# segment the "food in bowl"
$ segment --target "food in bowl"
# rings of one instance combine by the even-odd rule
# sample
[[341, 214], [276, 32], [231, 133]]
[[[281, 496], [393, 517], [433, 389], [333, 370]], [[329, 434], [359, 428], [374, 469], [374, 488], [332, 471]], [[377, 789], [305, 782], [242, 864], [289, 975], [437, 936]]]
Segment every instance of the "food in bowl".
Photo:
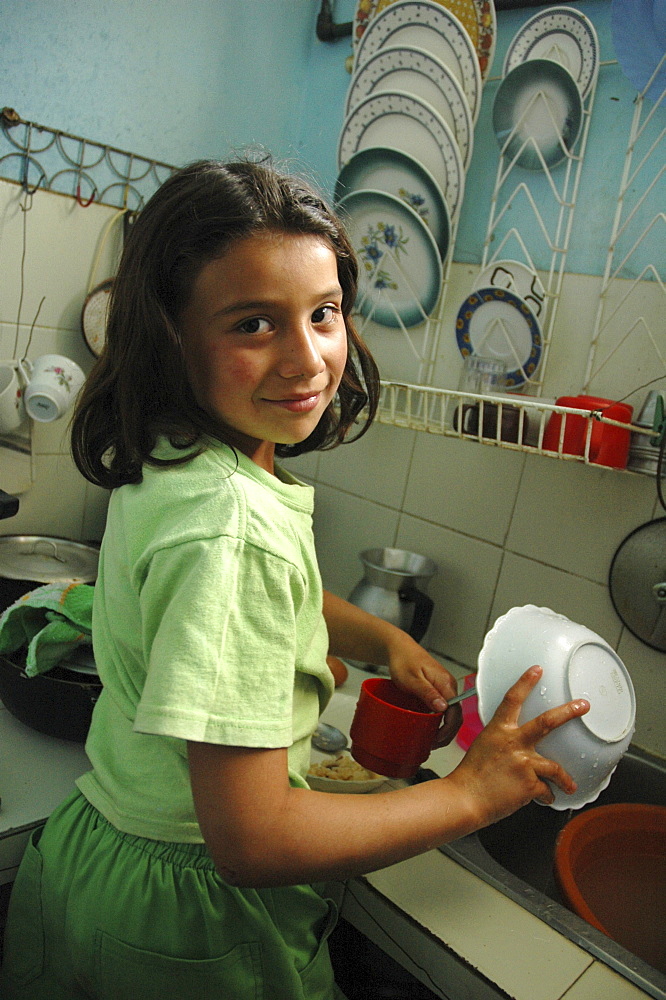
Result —
[[519, 722], [524, 723], [549, 709], [573, 699], [584, 698], [590, 702], [590, 711], [553, 731], [537, 744], [536, 751], [562, 765], [578, 784], [577, 791], [570, 795], [554, 787], [553, 808], [559, 810], [575, 809], [595, 800], [610, 781], [612, 774], [631, 741], [635, 726], [635, 697], [631, 679], [621, 659], [608, 643], [590, 629], [546, 608], [528, 605], [514, 608], [498, 619], [485, 638], [478, 660], [477, 687], [480, 717], [485, 726], [489, 722], [506, 692], [531, 665], [539, 664], [544, 672], [523, 705]]
[[373, 790], [386, 781], [385, 777], [365, 768], [356, 761], [347, 753], [341, 753], [334, 758], [330, 757], [318, 762], [311, 762], [307, 776], [310, 787], [319, 790], [334, 792], [364, 792]]

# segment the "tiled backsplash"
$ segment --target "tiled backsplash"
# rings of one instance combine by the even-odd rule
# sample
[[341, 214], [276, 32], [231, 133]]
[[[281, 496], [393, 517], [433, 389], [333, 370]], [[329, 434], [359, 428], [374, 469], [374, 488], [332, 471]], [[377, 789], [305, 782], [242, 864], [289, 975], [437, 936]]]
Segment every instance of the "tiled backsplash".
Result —
[[[634, 679], [638, 701], [637, 743], [666, 755], [666, 728], [661, 707], [666, 700], [666, 655], [647, 648], [622, 627], [609, 598], [607, 578], [612, 556], [623, 538], [638, 525], [662, 514], [653, 478], [504, 450], [472, 442], [377, 425], [357, 443], [287, 463], [293, 471], [316, 485], [315, 532], [325, 586], [346, 598], [361, 575], [360, 550], [375, 546], [396, 546], [417, 551], [432, 557], [440, 568], [429, 589], [436, 608], [426, 641], [430, 648], [466, 668], [473, 668], [485, 633], [496, 617], [514, 605], [531, 603], [548, 606], [598, 631], [619, 651]], [[94, 361], [80, 330], [80, 310], [90, 284], [111, 274], [120, 234], [113, 231], [95, 275], [89, 274], [104, 230], [115, 212], [98, 206], [83, 209], [69, 198], [37, 192], [26, 216], [21, 210], [22, 192], [18, 186], [0, 181], [0, 267], [4, 278], [0, 302], [0, 358], [13, 357], [16, 336], [24, 221], [26, 225], [24, 290], [18, 334], [18, 354], [23, 353], [41, 297], [46, 296], [27, 356], [33, 359], [46, 352], [65, 353], [88, 371]], [[1, 532], [50, 534], [81, 540], [102, 538], [108, 494], [85, 483], [71, 462], [65, 419], [33, 426], [34, 484], [22, 497], [18, 516], [0, 525]], [[590, 297], [596, 279], [567, 276], [559, 315], [562, 334], [552, 350], [545, 395], [552, 396], [580, 389], [589, 339], [580, 329], [595, 319]], [[461, 363], [454, 337], [444, 330], [436, 367], [436, 384], [456, 387]], [[467, 265], [453, 265], [450, 290], [452, 310], [475, 272]], [[377, 350], [384, 377], [400, 377], [380, 339]], [[636, 384], [611, 386], [619, 397], [636, 388]], [[0, 487], [7, 454], [0, 449]]]

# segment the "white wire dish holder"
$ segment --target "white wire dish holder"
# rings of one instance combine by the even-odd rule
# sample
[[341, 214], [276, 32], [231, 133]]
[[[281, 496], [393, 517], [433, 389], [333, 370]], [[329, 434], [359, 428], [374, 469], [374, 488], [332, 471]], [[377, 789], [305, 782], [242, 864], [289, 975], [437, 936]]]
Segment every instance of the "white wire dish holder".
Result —
[[[587, 464], [599, 464], [592, 450], [592, 436], [596, 425], [619, 428], [623, 433], [640, 434], [653, 440], [658, 431], [606, 416], [602, 410], [589, 407], [565, 406], [541, 399], [504, 394], [479, 396], [473, 393], [405, 383], [382, 381], [380, 401], [376, 419], [381, 423], [407, 429], [461, 439], [475, 440], [487, 445]], [[580, 453], [565, 451], [570, 420], [585, 421]], [[475, 431], [465, 430], [464, 411], [468, 406], [478, 408], [478, 418]], [[543, 442], [550, 419], [554, 416], [559, 418], [558, 432], [548, 448]], [[507, 440], [504, 418], [508, 411], [512, 414], [513, 440]]]
[[[524, 387], [528, 393], [540, 396], [544, 382], [570, 242], [596, 91], [596, 75], [582, 104], [582, 123], [578, 137], [570, 149], [555, 117], [546, 90], [536, 88], [501, 146], [483, 250], [480, 274], [494, 263], [509, 258], [522, 264], [536, 277], [538, 260], [543, 279], [537, 279], [528, 303], [541, 328], [541, 359], [536, 371], [528, 370], [523, 359], [517, 356], [509, 331], [499, 318], [485, 336], [501, 336], [524, 379]], [[557, 164], [551, 168], [536, 137], [527, 133], [530, 120], [537, 114], [542, 115], [554, 134], [559, 152]], [[541, 168], [528, 170], [520, 165], [527, 154]], [[554, 59], [558, 59], [558, 52], [548, 53]]]
[[[634, 357], [641, 356], [646, 369], [666, 377], [666, 327], [663, 319], [666, 306], [665, 256], [666, 200], [666, 87], [654, 102], [643, 98], [666, 65], [666, 52], [636, 101], [614, 217], [584, 382], [584, 391], [594, 391], [612, 366], [625, 365], [627, 350]], [[659, 290], [660, 303], [650, 319], [644, 311], [646, 280]], [[645, 221], [645, 208], [654, 203], [656, 209]], [[616, 291], [617, 279], [623, 279], [620, 295]]]

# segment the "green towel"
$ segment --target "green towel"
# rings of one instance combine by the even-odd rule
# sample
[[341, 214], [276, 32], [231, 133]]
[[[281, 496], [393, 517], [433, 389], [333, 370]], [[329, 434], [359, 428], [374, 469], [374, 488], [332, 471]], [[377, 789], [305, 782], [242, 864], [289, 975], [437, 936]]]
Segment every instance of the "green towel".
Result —
[[94, 586], [74, 581], [44, 584], [22, 596], [0, 615], [0, 654], [11, 653], [27, 645], [25, 673], [29, 676], [35, 676], [51, 669], [80, 645], [91, 643]]

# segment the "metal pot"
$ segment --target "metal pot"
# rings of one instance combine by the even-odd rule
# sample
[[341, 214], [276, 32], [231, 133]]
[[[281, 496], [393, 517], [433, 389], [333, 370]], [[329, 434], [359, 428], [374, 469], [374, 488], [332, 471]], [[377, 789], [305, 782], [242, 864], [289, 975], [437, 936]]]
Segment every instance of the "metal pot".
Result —
[[55, 537], [32, 535], [0, 535], [0, 613], [17, 599], [42, 584], [76, 580], [86, 583], [92, 583], [96, 580], [99, 552], [95, 545]]
[[22, 723], [37, 731], [47, 735], [79, 742], [85, 742], [90, 724], [94, 706], [102, 690], [102, 685], [98, 678], [90, 676], [83, 680], [83, 675], [58, 667], [38, 676], [28, 677], [25, 673], [18, 654], [11, 656], [0, 656], [0, 698], [9, 712]]
[[[28, 677], [24, 670], [25, 652], [25, 648], [9, 656], [0, 656], [0, 698], [9, 712], [22, 723], [46, 735], [82, 742], [86, 739], [94, 706], [102, 689], [99, 677], [58, 666], [38, 676]], [[25, 594], [44, 584], [76, 580], [93, 585], [97, 576], [98, 550], [96, 546], [48, 536], [0, 536], [0, 613]]]

